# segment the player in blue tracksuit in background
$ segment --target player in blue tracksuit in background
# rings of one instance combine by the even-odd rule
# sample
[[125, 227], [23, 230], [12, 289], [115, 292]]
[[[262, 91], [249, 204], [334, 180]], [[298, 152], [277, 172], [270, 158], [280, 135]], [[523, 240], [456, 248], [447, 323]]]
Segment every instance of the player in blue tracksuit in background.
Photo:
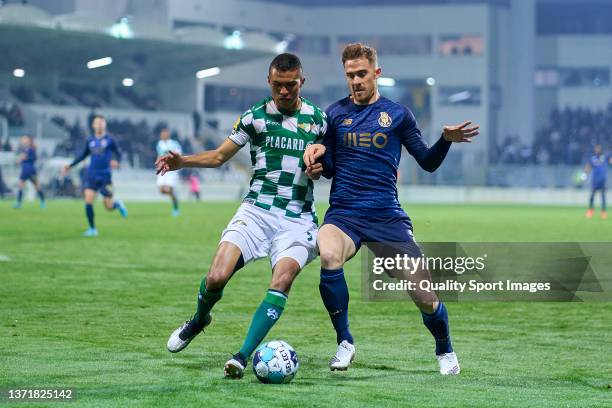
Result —
[[[327, 109], [328, 129], [323, 145], [313, 144], [306, 150], [304, 158], [309, 176], [316, 179], [321, 175], [333, 179], [330, 195], [330, 206], [318, 235], [318, 241], [321, 263], [320, 294], [336, 331], [338, 348], [330, 363], [330, 370], [347, 370], [354, 357], [355, 349], [353, 337], [349, 329], [348, 312], [349, 294], [343, 268], [344, 263], [355, 255], [362, 243], [375, 243], [379, 251], [394, 251], [414, 257], [422, 257], [422, 252], [413, 237], [411, 220], [399, 204], [396, 184], [402, 146], [406, 148], [424, 170], [433, 172], [440, 166], [453, 142], [471, 142], [471, 137], [478, 135], [478, 126], [472, 126], [470, 121], [457, 126], [445, 126], [440, 138], [431, 148], [424, 142], [411, 110], [379, 95], [376, 82], [381, 73], [374, 49], [361, 44], [350, 44], [343, 50], [342, 61], [351, 95], [333, 104]], [[419, 290], [409, 293], [422, 314], [424, 324], [435, 338], [435, 350], [441, 375], [460, 374], [459, 362], [451, 344], [447, 310], [435, 293]], [[414, 281], [431, 280], [428, 269], [420, 268], [413, 277]]]
[[[92, 127], [94, 131], [94, 135], [89, 137], [83, 150], [74, 161], [65, 167], [65, 172], [89, 156], [91, 157], [87, 172], [85, 183], [84, 195], [86, 215], [89, 227], [83, 236], [97, 236], [98, 232], [95, 226], [93, 204], [98, 190], [102, 195], [105, 208], [110, 211], [118, 209], [122, 217], [127, 217], [127, 210], [124, 205], [120, 200], [113, 200], [112, 182], [111, 173], [113, 168], [118, 168], [121, 155], [114, 140], [106, 133], [106, 122], [104, 117], [100, 115], [95, 115], [92, 122]], [[116, 160], [112, 159], [114, 153]]]
[[591, 172], [591, 192], [589, 202], [589, 208], [586, 214], [586, 218], [592, 218], [594, 211], [594, 200], [596, 192], [600, 191], [601, 197], [601, 219], [607, 219], [606, 204], [606, 192], [607, 170], [608, 164], [612, 164], [612, 157], [603, 153], [602, 146], [598, 144], [594, 148], [594, 152], [586, 166], [585, 171], [587, 173]]
[[29, 136], [21, 136], [18, 161], [21, 167], [20, 177], [19, 177], [17, 197], [14, 208], [19, 209], [22, 207], [23, 191], [26, 181], [30, 181], [34, 186], [40, 200], [40, 207], [45, 209], [45, 199], [37, 177], [36, 164], [35, 165], [37, 159], [36, 148], [31, 137]]

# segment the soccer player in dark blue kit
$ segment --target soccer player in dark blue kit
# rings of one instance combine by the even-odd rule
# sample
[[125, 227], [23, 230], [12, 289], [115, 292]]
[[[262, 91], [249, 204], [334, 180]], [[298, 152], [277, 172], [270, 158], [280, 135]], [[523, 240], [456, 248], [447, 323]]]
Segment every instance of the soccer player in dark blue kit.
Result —
[[[405, 147], [423, 169], [432, 172], [439, 167], [453, 142], [471, 142], [471, 138], [477, 135], [479, 127], [467, 122], [457, 126], [445, 126], [441, 138], [430, 148], [424, 141], [411, 110], [379, 95], [376, 82], [382, 71], [377, 65], [376, 50], [361, 44], [350, 44], [343, 50], [342, 61], [351, 95], [333, 104], [327, 109], [328, 129], [323, 145], [314, 143], [306, 151], [304, 157], [308, 175], [316, 180], [322, 174], [333, 179], [330, 197], [330, 206], [318, 235], [318, 241], [321, 263], [320, 293], [337, 334], [338, 349], [330, 364], [330, 370], [347, 370], [355, 355], [354, 340], [349, 329], [348, 312], [349, 294], [343, 270], [344, 263], [356, 254], [362, 243], [391, 243], [402, 253], [416, 258], [423, 255], [413, 237], [411, 220], [402, 209], [397, 198], [397, 171], [401, 155], [401, 146]], [[424, 323], [435, 339], [437, 357], [441, 375], [458, 374], [461, 370], [451, 344], [447, 310], [435, 293], [422, 291], [410, 291], [410, 295], [422, 314]], [[414, 276], [415, 280], [431, 279], [427, 269], [421, 268]]]
[[601, 213], [600, 215], [602, 219], [607, 219], [606, 204], [606, 192], [607, 170], [608, 164], [612, 164], [612, 157], [602, 153], [602, 146], [598, 144], [594, 148], [594, 152], [586, 166], [585, 170], [587, 173], [591, 172], [591, 192], [589, 202], [589, 208], [586, 214], [586, 218], [592, 218], [594, 211], [594, 200], [596, 192], [600, 191], [601, 197]]
[[36, 148], [31, 137], [26, 135], [21, 137], [20, 144], [19, 156], [18, 160], [21, 166], [21, 170], [19, 179], [17, 197], [16, 202], [13, 207], [19, 210], [22, 206], [23, 194], [23, 190], [25, 186], [25, 182], [29, 180], [34, 186], [40, 200], [40, 207], [45, 209], [45, 198], [37, 177], [37, 173], [35, 163], [37, 159]]
[[[92, 127], [94, 131], [94, 135], [89, 137], [84, 148], [77, 158], [71, 163], [65, 167], [64, 171], [66, 172], [86, 158], [91, 155], [85, 183], [84, 195], [86, 215], [88, 220], [89, 228], [83, 235], [88, 237], [97, 236], [98, 232], [95, 226], [93, 204], [98, 190], [102, 195], [105, 208], [110, 211], [118, 209], [122, 217], [127, 217], [127, 210], [121, 200], [114, 200], [113, 197], [111, 173], [113, 168], [118, 168], [119, 162], [121, 155], [114, 140], [106, 133], [106, 121], [104, 117], [100, 115], [95, 115], [92, 122]], [[112, 159], [114, 154], [117, 160]]]

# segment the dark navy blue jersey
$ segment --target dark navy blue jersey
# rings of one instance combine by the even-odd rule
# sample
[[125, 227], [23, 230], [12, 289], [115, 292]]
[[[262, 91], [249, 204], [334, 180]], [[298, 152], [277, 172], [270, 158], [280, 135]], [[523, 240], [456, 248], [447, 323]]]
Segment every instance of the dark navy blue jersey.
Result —
[[37, 158], [36, 151], [35, 147], [29, 147], [24, 149], [19, 152], [26, 157], [21, 161], [21, 168], [22, 172], [25, 171], [35, 171], [35, 163]]
[[592, 169], [592, 184], [598, 184], [605, 183], [607, 176], [607, 169], [609, 160], [609, 156], [602, 154], [597, 155], [593, 155], [590, 160], [589, 163]]
[[436, 170], [445, 158], [451, 144], [442, 137], [430, 148], [424, 140], [418, 127], [414, 116], [409, 109], [384, 97], [380, 97], [375, 103], [368, 105], [355, 105], [349, 96], [331, 105], [326, 111], [328, 119], [328, 130], [324, 139], [326, 154], [322, 161], [324, 166], [324, 176], [333, 179], [329, 202], [332, 209], [351, 215], [405, 215], [399, 204], [396, 185], [402, 145], [406, 148], [422, 168], [430, 172]]
[[111, 167], [110, 163], [114, 153], [118, 161], [121, 159], [121, 155], [114, 140], [109, 135], [105, 135], [99, 138], [94, 136], [89, 137], [85, 146], [81, 153], [77, 157], [70, 165], [71, 168], [83, 160], [88, 156], [91, 155], [90, 163], [88, 169], [88, 174], [92, 174], [111, 173]]

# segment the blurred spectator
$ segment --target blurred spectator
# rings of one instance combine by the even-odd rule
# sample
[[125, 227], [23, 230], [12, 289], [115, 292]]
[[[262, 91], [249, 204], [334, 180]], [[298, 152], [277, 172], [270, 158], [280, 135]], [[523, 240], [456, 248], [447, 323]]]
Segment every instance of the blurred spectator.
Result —
[[2, 151], [9, 152], [13, 151], [12, 150], [12, 147], [8, 135], [2, 145]]
[[213, 140], [209, 138], [207, 138], [206, 140], [205, 138], [204, 146], [205, 150], [215, 150], [217, 146], [215, 144]]
[[612, 145], [612, 105], [611, 102], [606, 109], [594, 111], [582, 108], [566, 108], [562, 110], [555, 109], [551, 112], [547, 125], [537, 131], [534, 142], [530, 145], [522, 144], [518, 136], [507, 136], [497, 148], [497, 156], [492, 159], [502, 164], [540, 164], [563, 165], [581, 165], [589, 155], [594, 145], [600, 144], [608, 148]]
[[1, 166], [0, 169], [0, 198], [4, 199], [4, 195], [10, 193], [11, 191], [6, 185], [4, 181]]
[[196, 110], [194, 110], [192, 114], [194, 130], [194, 133], [197, 137], [200, 133], [201, 119], [201, 117], [198, 111]]
[[0, 101], [0, 116], [6, 117], [9, 126], [23, 126], [24, 124], [23, 116], [21, 110], [18, 105], [12, 102], [4, 102]]

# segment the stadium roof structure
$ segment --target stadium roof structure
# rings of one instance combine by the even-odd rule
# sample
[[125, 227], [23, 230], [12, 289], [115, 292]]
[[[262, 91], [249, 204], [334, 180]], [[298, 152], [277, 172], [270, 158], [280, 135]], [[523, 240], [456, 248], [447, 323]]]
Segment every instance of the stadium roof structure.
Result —
[[[213, 67], [221, 67], [275, 55], [278, 41], [271, 37], [257, 33], [241, 33], [239, 43], [228, 46], [227, 35], [216, 29], [204, 27], [188, 27], [173, 31], [164, 26], [131, 18], [125, 18], [118, 22], [95, 16], [76, 13], [53, 16], [38, 8], [27, 5], [10, 4], [0, 7], [0, 70], [9, 73], [17, 67], [24, 69], [29, 74], [47, 74], [51, 73], [83, 79], [137, 77], [141, 79], [156, 81], [186, 76], [194, 77], [197, 70]], [[99, 69], [87, 69], [87, 62], [104, 57], [112, 57], [112, 63]]]

